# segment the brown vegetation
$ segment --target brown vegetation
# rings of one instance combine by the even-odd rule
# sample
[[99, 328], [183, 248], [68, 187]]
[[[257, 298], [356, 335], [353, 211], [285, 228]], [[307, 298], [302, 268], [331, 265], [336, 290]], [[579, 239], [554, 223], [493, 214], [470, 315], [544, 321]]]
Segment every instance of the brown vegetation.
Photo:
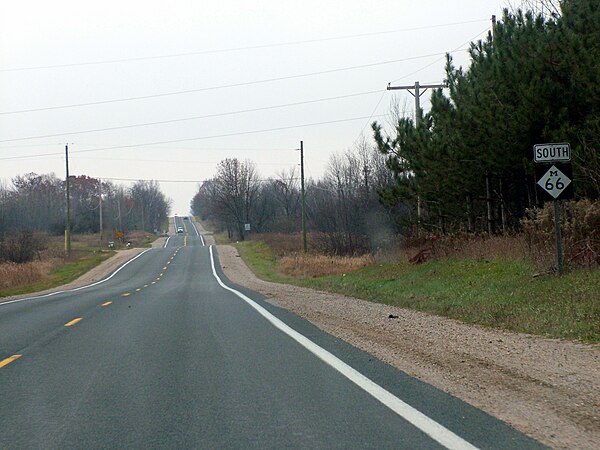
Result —
[[0, 263], [0, 290], [5, 290], [16, 289], [41, 282], [48, 278], [48, 274], [55, 264], [54, 260], [46, 260], [42, 261], [35, 261], [27, 263], [19, 264], [11, 262]]
[[332, 275], [341, 275], [375, 263], [372, 256], [345, 257], [307, 254], [308, 255], [302, 255], [286, 256], [280, 259], [280, 270], [287, 275], [299, 277], [318, 277]]
[[[591, 267], [600, 265], [600, 201], [592, 201], [583, 199], [575, 202], [562, 202], [561, 207], [561, 229], [566, 265], [571, 268], [582, 267]], [[548, 202], [544, 208], [529, 210], [527, 218], [523, 220], [523, 226], [529, 257], [539, 270], [546, 271], [552, 270], [556, 252], [556, 246], [554, 216], [554, 209], [552, 203]]]
[[[372, 261], [379, 263], [410, 262], [417, 264], [430, 260], [451, 259], [528, 260], [542, 273], [552, 272], [556, 264], [555, 231], [552, 203], [548, 203], [544, 208], [531, 210], [523, 221], [523, 232], [497, 235], [458, 233], [443, 235], [429, 234], [418, 237], [389, 237], [385, 245], [370, 256], [360, 257], [341, 257], [329, 254], [321, 248], [318, 233], [311, 233], [308, 237], [309, 254], [301, 256], [302, 241], [301, 234], [268, 233], [251, 235], [251, 239], [266, 243], [276, 259], [280, 260], [282, 271], [287, 274], [312, 277], [330, 274], [341, 274], [360, 268]], [[600, 265], [600, 201], [581, 200], [562, 203], [561, 224], [566, 268], [593, 267]]]

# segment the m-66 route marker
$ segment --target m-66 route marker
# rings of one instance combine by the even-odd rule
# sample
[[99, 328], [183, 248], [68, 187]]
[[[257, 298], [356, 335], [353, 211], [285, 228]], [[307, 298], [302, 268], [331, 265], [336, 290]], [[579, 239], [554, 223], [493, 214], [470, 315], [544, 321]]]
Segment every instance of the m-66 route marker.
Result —
[[573, 181], [572, 167], [570, 163], [571, 159], [571, 149], [569, 143], [549, 143], [534, 145], [534, 160], [536, 164], [536, 184], [541, 198], [554, 201], [554, 215], [557, 253], [557, 265], [558, 273], [562, 274], [564, 270], [564, 260], [560, 224], [560, 209], [559, 200], [570, 199], [574, 197], [573, 188]]

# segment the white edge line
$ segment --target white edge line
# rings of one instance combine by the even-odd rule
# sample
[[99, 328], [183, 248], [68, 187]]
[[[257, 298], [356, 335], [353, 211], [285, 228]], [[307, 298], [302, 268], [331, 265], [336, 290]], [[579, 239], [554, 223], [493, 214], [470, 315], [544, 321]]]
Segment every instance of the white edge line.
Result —
[[462, 438], [403, 401], [312, 341], [293, 329], [242, 293], [225, 285], [216, 273], [213, 251], [213, 244], [209, 248], [213, 274], [220, 286], [236, 295], [246, 302], [273, 325], [296, 341], [320, 359], [340, 373], [397, 414], [446, 448], [454, 450], [477, 450], [477, 448]]
[[197, 235], [198, 236], [199, 236], [201, 240], [202, 246], [206, 246], [205, 241], [203, 237], [199, 232], [193, 220], [190, 217], [190, 222], [192, 225]]
[[38, 296], [28, 297], [23, 298], [4, 302], [0, 302], [0, 307], [5, 305], [31, 300], [49, 297], [60, 294], [77, 291], [89, 288], [98, 285], [107, 281], [112, 278], [126, 266], [144, 254], [153, 249], [146, 249], [141, 253], [132, 258], [116, 269], [112, 274], [105, 278], [94, 283], [76, 288], [54, 292]]
[[168, 236], [168, 238], [167, 238], [163, 247], [164, 248], [166, 248], [168, 244], [168, 243], [172, 236]]

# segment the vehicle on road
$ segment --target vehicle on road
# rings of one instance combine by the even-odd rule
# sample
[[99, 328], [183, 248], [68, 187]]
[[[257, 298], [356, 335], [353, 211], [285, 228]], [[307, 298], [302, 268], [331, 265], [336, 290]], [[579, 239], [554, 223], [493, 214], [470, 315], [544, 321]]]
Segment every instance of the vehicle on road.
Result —
[[183, 227], [178, 227], [177, 229], [177, 233], [183, 233], [184, 231]]

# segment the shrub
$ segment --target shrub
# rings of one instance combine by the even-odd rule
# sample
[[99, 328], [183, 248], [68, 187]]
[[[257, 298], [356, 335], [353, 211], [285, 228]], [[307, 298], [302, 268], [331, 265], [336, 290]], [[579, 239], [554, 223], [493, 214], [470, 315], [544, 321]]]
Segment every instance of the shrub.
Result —
[[42, 236], [29, 231], [22, 231], [17, 234], [6, 237], [0, 242], [0, 260], [8, 261], [20, 264], [32, 261], [36, 256], [40, 259], [39, 253], [45, 248]]

